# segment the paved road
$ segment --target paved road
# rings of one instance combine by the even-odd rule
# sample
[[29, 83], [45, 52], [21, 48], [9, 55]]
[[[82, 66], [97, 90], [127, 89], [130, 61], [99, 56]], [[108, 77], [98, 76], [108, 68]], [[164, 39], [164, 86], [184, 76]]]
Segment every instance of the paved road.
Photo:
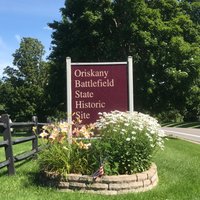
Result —
[[186, 128], [174, 128], [166, 127], [162, 127], [162, 131], [163, 129], [167, 135], [169, 135], [183, 139], [189, 140], [192, 141], [199, 143], [200, 143], [200, 129]]

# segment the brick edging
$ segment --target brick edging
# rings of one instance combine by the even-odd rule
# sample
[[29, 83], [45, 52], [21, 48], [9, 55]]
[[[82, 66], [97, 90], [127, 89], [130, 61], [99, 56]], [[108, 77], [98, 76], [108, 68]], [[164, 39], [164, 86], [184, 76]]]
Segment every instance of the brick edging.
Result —
[[48, 185], [52, 185], [57, 186], [59, 190], [66, 191], [73, 191], [77, 190], [87, 192], [103, 194], [107, 195], [111, 195], [127, 193], [132, 192], [142, 192], [147, 191], [153, 188], [157, 185], [158, 181], [157, 168], [156, 166], [153, 162], [152, 164], [148, 170], [141, 173], [138, 173], [130, 175], [121, 175], [107, 176], [103, 176], [94, 180], [91, 176], [87, 175], [75, 174], [69, 174], [65, 176], [59, 176], [54, 173], [45, 172], [45, 181]]

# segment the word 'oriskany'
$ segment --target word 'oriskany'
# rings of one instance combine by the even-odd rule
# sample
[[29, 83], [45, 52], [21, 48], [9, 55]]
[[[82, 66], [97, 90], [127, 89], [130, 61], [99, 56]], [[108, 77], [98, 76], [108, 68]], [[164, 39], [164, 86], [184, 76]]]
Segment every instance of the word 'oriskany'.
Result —
[[74, 72], [75, 77], [98, 77], [105, 78], [105, 80], [108, 76], [109, 71], [102, 70], [98, 71], [100, 70], [96, 70], [90, 69], [91, 70], [83, 69], [85, 70], [76, 69]]

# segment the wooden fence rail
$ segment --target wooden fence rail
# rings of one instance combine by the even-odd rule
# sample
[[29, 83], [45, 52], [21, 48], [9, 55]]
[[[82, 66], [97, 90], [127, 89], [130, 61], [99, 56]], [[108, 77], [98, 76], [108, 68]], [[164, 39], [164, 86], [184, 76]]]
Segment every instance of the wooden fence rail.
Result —
[[[3, 127], [3, 141], [0, 142], [0, 148], [4, 148], [5, 152], [5, 161], [1, 162], [0, 163], [0, 169], [4, 167], [7, 167], [8, 171], [8, 175], [14, 175], [15, 173], [15, 167], [14, 163], [20, 161], [21, 161], [37, 154], [39, 150], [38, 142], [38, 138], [39, 126], [44, 125], [44, 123], [38, 123], [37, 117], [33, 116], [32, 122], [11, 122], [11, 121], [8, 114], [4, 114], [0, 116], [0, 127]], [[13, 140], [12, 137], [11, 132], [11, 128], [15, 129], [16, 128], [21, 128], [21, 129], [25, 128], [27, 127], [31, 128], [31, 136]], [[16, 145], [21, 143], [28, 142], [28, 141], [32, 141], [32, 150], [30, 151], [23, 152], [22, 154], [14, 155], [13, 150], [13, 145]], [[34, 132], [32, 131], [32, 127], [36, 126], [36, 131]]]

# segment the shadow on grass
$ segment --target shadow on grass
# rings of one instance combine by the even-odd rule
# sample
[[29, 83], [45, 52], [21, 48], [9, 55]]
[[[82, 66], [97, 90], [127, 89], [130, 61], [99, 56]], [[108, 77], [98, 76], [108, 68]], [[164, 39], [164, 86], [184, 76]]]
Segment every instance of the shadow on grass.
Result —
[[[17, 170], [32, 160], [34, 158], [28, 158], [25, 160], [21, 161], [14, 164], [16, 173], [17, 175]], [[8, 171], [7, 166], [5, 166], [4, 168], [3, 166], [1, 173], [0, 171], [0, 176], [10, 175], [8, 173]]]
[[174, 140], [181, 140], [179, 138], [172, 135], [168, 135], [164, 137], [167, 139]]
[[40, 186], [38, 187], [48, 188], [48, 189], [50, 188], [57, 189], [60, 181], [61, 180], [57, 179], [52, 180], [47, 178], [44, 174], [44, 173], [37, 171], [39, 172], [31, 172], [27, 174], [28, 178], [28, 182], [32, 185], [36, 186], [36, 187]]
[[15, 164], [15, 168], [17, 169], [26, 164], [32, 160], [35, 159], [33, 155], [32, 157], [30, 157], [22, 161], [18, 162]]
[[195, 128], [193, 127], [197, 128], [199, 125], [200, 127], [200, 122], [187, 122], [189, 123], [184, 123], [177, 126], [177, 127], [186, 128]]
[[1, 169], [3, 170], [0, 172], [0, 177], [3, 176], [4, 176], [8, 175], [8, 171], [6, 167]]

